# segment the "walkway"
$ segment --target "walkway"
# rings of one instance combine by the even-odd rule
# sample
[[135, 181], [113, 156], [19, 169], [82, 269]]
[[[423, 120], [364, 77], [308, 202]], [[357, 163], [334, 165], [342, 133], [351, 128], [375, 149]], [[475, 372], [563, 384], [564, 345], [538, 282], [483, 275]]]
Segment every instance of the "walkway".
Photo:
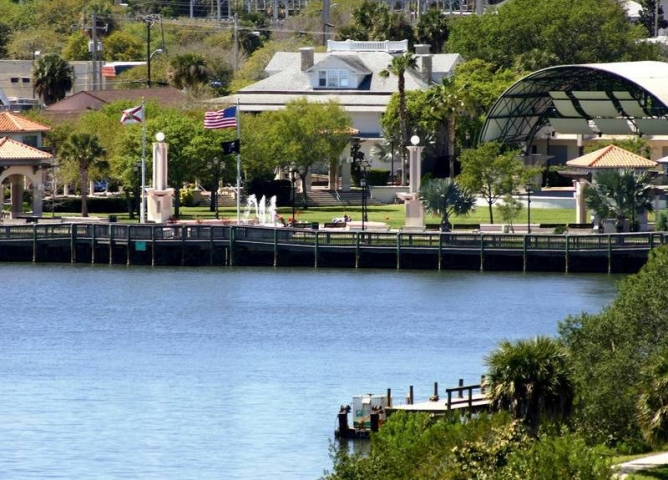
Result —
[[662, 453], [640, 458], [617, 465], [618, 469], [617, 474], [615, 478], [622, 479], [626, 478], [630, 474], [642, 470], [649, 469], [661, 465], [668, 464], [668, 452]]

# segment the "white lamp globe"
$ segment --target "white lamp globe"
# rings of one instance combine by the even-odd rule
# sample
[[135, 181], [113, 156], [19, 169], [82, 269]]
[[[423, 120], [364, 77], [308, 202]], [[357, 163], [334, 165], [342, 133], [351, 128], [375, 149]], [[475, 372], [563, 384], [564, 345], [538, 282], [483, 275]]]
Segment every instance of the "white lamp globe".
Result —
[[165, 135], [163, 132], [160, 132], [156, 133], [155, 137], [158, 142], [163, 142], [165, 139]]
[[410, 140], [413, 146], [415, 146], [419, 145], [420, 141], [420, 140], [419, 136], [415, 135], [413, 135]]

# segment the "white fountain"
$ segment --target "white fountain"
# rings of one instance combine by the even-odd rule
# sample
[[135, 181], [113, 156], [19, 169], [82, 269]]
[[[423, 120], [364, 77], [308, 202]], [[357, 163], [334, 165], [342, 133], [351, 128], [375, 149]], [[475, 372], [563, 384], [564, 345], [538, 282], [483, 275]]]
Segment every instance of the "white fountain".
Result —
[[256, 224], [267, 226], [277, 226], [276, 196], [270, 197], [268, 208], [266, 197], [262, 196], [259, 203], [255, 194], [252, 194], [248, 196], [245, 210], [242, 219], [243, 224]]

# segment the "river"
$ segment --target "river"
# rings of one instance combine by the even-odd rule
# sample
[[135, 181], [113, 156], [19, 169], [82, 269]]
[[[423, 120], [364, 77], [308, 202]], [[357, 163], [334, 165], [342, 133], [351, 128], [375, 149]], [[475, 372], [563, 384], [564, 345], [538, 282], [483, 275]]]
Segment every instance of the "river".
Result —
[[155, 268], [110, 266], [2, 264], [4, 300], [0, 315], [0, 399], [0, 479], [39, 479], [318, 479], [331, 465], [328, 449], [336, 424], [337, 409], [358, 393], [384, 393], [388, 387], [401, 399], [413, 384], [417, 401], [427, 399], [436, 381], [443, 388], [456, 385], [458, 377], [473, 384], [484, 371], [484, 358], [500, 340], [556, 333], [557, 323], [570, 314], [598, 311], [613, 299], [620, 276], [591, 275], [323, 269], [255, 268]]

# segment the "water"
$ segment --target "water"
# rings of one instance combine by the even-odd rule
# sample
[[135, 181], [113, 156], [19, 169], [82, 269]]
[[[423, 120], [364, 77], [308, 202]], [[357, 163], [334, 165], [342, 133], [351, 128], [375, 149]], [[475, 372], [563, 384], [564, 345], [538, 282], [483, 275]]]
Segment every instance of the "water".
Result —
[[2, 265], [4, 300], [0, 315], [0, 479], [317, 479], [331, 466], [327, 448], [333, 437], [339, 405], [350, 402], [357, 393], [384, 393], [389, 386], [397, 397], [405, 397], [409, 385], [415, 385], [416, 400], [426, 400], [437, 380], [443, 389], [456, 384], [458, 377], [475, 383], [484, 369], [483, 358], [500, 340], [556, 333], [557, 322], [569, 314], [598, 311], [614, 297], [617, 277], [546, 274], [289, 269], [212, 268], [190, 269], [53, 265]]

